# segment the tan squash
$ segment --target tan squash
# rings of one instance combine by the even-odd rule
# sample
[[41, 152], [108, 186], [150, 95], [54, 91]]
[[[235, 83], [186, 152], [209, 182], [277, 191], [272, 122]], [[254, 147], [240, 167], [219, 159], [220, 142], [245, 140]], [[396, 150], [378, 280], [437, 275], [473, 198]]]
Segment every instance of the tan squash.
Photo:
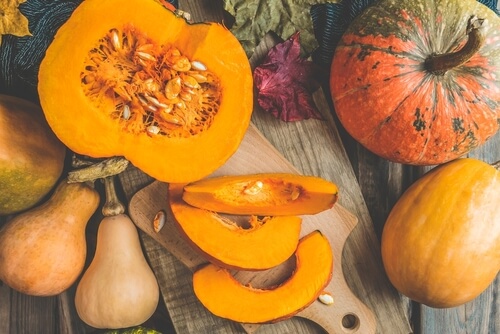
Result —
[[[116, 329], [137, 326], [149, 319], [156, 309], [159, 301], [159, 288], [154, 274], [144, 256], [141, 246], [137, 229], [129, 217], [123, 213], [123, 207], [117, 202], [112, 178], [106, 178], [106, 195], [113, 194], [113, 197], [108, 199], [103, 210], [105, 216], [100, 223], [98, 228], [95, 254], [89, 266], [85, 271], [77, 286], [75, 298], [75, 304], [78, 315], [84, 322], [93, 327]], [[105, 210], [109, 207], [113, 208], [109, 212]]]
[[335, 204], [338, 198], [338, 189], [335, 184], [319, 177], [285, 173], [263, 173], [259, 174], [214, 177], [200, 180], [190, 183], [184, 187], [183, 199], [189, 204], [199, 208], [221, 213], [245, 215], [277, 216], [284, 215], [302, 215], [315, 214], [330, 208]]
[[237, 149], [248, 127], [253, 109], [253, 79], [248, 59], [240, 43], [224, 25], [213, 23], [189, 24], [180, 16], [165, 8], [157, 0], [84, 0], [58, 31], [40, 66], [38, 91], [42, 108], [50, 125], [59, 138], [73, 151], [96, 158], [123, 156], [148, 175], [165, 182], [188, 182], [205, 177], [222, 165]]
[[[189, 243], [210, 261], [220, 266], [227, 268], [245, 270], [263, 270], [276, 266], [285, 261], [295, 252], [300, 236], [302, 218], [295, 216], [259, 217], [252, 215], [247, 223], [248, 226], [243, 227], [237, 221], [237, 217], [223, 216], [216, 213], [189, 205], [182, 200], [183, 184], [170, 184], [168, 193], [169, 205], [173, 215], [175, 224]], [[241, 221], [245, 217], [239, 217]]]
[[17, 213], [30, 208], [40, 203], [56, 185], [63, 171], [66, 152], [66, 148], [55, 136], [44, 118], [42, 110], [36, 105], [28, 101], [15, 97], [0, 94], [0, 188], [2, 193], [0, 197], [0, 215], [8, 215]]
[[262, 323], [273, 322], [291, 317], [312, 303], [322, 292], [331, 279], [333, 268], [333, 253], [327, 238], [318, 231], [314, 231], [301, 239], [296, 252], [296, 269], [289, 278], [279, 286], [266, 289], [259, 289], [244, 285], [236, 280], [228, 269], [223, 269], [213, 264], [209, 264], [196, 271], [193, 276], [193, 285], [196, 296], [207, 309], [215, 315], [243, 323]]
[[49, 296], [58, 294], [64, 291], [74, 283], [83, 270], [87, 253], [85, 230], [87, 223], [99, 205], [99, 195], [93, 187], [83, 183], [68, 183], [62, 180], [58, 185], [50, 198], [39, 206], [19, 214], [6, 223], [0, 231], [0, 280], [12, 288], [25, 294], [39, 296]]
[[423, 176], [407, 189], [392, 209], [385, 224], [381, 241], [381, 250], [384, 267], [391, 282], [401, 293], [414, 300], [432, 307], [443, 308], [459, 306], [475, 298], [485, 290], [499, 274], [500, 265], [500, 172], [492, 166], [477, 159], [464, 158], [454, 160], [433, 169]]

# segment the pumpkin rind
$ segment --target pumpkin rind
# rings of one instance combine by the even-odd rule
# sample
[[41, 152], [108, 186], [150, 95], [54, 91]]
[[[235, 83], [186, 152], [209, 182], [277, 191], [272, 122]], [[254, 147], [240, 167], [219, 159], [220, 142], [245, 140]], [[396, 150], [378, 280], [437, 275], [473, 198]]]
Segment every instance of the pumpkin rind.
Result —
[[[42, 107], [49, 124], [58, 137], [71, 149], [77, 153], [97, 158], [124, 156], [133, 164], [144, 172], [159, 180], [169, 182], [188, 182], [208, 175], [224, 163], [237, 149], [249, 125], [253, 104], [252, 76], [248, 60], [238, 40], [223, 25], [212, 23], [189, 24], [154, 0], [132, 0], [125, 3], [117, 0], [88, 0], [79, 5], [67, 22], [59, 29], [40, 66], [38, 88]], [[157, 54], [163, 55], [171, 45], [191, 61], [198, 61], [218, 78], [220, 90], [219, 106], [209, 126], [201, 132], [194, 128], [171, 137], [142, 129], [144, 119], [135, 116], [135, 111], [156, 108], [154, 114], [157, 119], [161, 109], [161, 117], [170, 117], [150, 91], [148, 79], [144, 77], [141, 86], [129, 86], [127, 92], [120, 90], [121, 85], [130, 79], [119, 81], [111, 88], [134, 97], [126, 114], [117, 115], [115, 99], [104, 90], [100, 91], [87, 82], [85, 64], [94, 56], [89, 56], [90, 50], [95, 50], [97, 42], [110, 37], [116, 30], [123, 31], [119, 44], [124, 45], [130, 36], [138, 36], [146, 42], [135, 51], [135, 68]], [[158, 86], [150, 88], [155, 92], [166, 91], [166, 82], [157, 78], [162, 72], [161, 66], [149, 72]], [[122, 48], [107, 46], [105, 51], [118, 58]], [[119, 68], [102, 65], [102, 71], [124, 75]], [[132, 56], [124, 56], [121, 63], [127, 63]], [[150, 102], [145, 106], [139, 107], [147, 98]], [[149, 43], [154, 44], [154, 50], [148, 51]], [[97, 50], [93, 55], [106, 58]], [[140, 96], [134, 93], [136, 89], [145, 94]], [[127, 122], [129, 116], [137, 125]], [[92, 91], [96, 98], [87, 95]], [[178, 117], [170, 121], [180, 121]], [[187, 115], [183, 122], [192, 116]], [[103, 60], [98, 64], [107, 64]], [[108, 79], [113, 80], [112, 74]]]
[[195, 294], [204, 306], [215, 315], [235, 321], [245, 323], [260, 323], [273, 322], [291, 317], [312, 303], [322, 292], [324, 288], [330, 281], [333, 268], [333, 254], [327, 238], [318, 231], [314, 231], [301, 239], [296, 252], [296, 269], [288, 279], [279, 286], [268, 289], [259, 289], [243, 285], [234, 278], [229, 271], [212, 264], [207, 265], [196, 271], [193, 276], [193, 285]]
[[226, 176], [207, 178], [187, 184], [184, 188], [183, 200], [196, 207], [221, 213], [245, 215], [277, 216], [284, 215], [302, 215], [315, 214], [330, 208], [335, 204], [338, 198], [338, 189], [335, 184], [319, 177], [285, 173], [264, 173], [257, 174]]
[[[475, 0], [421, 0], [411, 1], [382, 0], [369, 7], [352, 22], [336, 48], [331, 66], [330, 87], [335, 110], [342, 124], [352, 137], [372, 152], [391, 161], [417, 165], [428, 165], [439, 164], [461, 156], [488, 140], [499, 128], [500, 106], [500, 19], [492, 10]], [[469, 61], [446, 72], [437, 74], [426, 70], [425, 61], [430, 55], [447, 53], [459, 49], [467, 39], [466, 30], [469, 18], [474, 15], [485, 20], [481, 31], [486, 39], [485, 43]]]
[[38, 203], [53, 189], [60, 177], [64, 167], [66, 148], [52, 132], [44, 118], [41, 109], [31, 102], [12, 96], [0, 95], [0, 189], [2, 189], [2, 196], [0, 196], [0, 215], [14, 214], [32, 207]]
[[302, 218], [295, 216], [267, 217], [260, 219], [254, 215], [250, 219], [250, 227], [241, 227], [230, 217], [223, 217], [213, 212], [197, 208], [187, 204], [182, 200], [183, 184], [169, 184], [168, 198], [175, 224], [189, 243], [206, 257], [211, 262], [226, 268], [244, 270], [263, 270], [271, 268], [285, 262], [295, 251], [300, 238], [301, 224]]
[[497, 207], [500, 200], [500, 172], [491, 166], [479, 160], [467, 158], [452, 161], [430, 171], [408, 188], [392, 209], [384, 227], [381, 242], [381, 248], [384, 267], [391, 282], [401, 293], [416, 301], [432, 307], [454, 307], [472, 300], [485, 290], [495, 278], [500, 269], [500, 212]]

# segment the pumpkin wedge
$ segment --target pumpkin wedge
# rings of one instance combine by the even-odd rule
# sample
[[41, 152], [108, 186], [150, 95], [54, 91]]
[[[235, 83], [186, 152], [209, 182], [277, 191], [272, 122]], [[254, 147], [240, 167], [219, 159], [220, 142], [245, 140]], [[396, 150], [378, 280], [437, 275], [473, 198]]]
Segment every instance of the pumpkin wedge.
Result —
[[317, 230], [302, 238], [295, 253], [296, 257], [296, 269], [289, 278], [279, 286], [267, 289], [259, 289], [244, 285], [235, 279], [229, 271], [212, 264], [207, 265], [196, 271], [193, 276], [193, 285], [196, 296], [209, 311], [220, 317], [243, 323], [262, 323], [273, 322], [291, 317], [312, 303], [321, 293], [330, 280], [332, 274], [334, 257], [328, 239]]
[[302, 219], [297, 216], [283, 216], [259, 218], [253, 215], [249, 218], [248, 227], [242, 227], [235, 220], [210, 211], [193, 207], [182, 200], [183, 184], [170, 184], [168, 195], [170, 207], [176, 225], [188, 242], [211, 262], [226, 268], [245, 270], [261, 270], [268, 269], [286, 261], [295, 251], [300, 238], [301, 225]]
[[49, 124], [57, 136], [74, 152], [96, 158], [123, 156], [142, 171], [158, 180], [168, 182], [189, 182], [206, 176], [223, 164], [237, 149], [248, 127], [253, 106], [252, 74], [247, 57], [238, 40], [223, 25], [212, 23], [190, 24], [154, 0], [86, 0], [80, 4], [58, 31], [40, 65], [38, 89], [42, 108]]
[[259, 174], [225, 176], [207, 178], [187, 184], [184, 188], [183, 198], [187, 203], [200, 208], [221, 213], [245, 215], [277, 216], [288, 215], [302, 215], [315, 214], [330, 208], [335, 204], [338, 198], [338, 189], [335, 184], [319, 177], [285, 173], [263, 173]]

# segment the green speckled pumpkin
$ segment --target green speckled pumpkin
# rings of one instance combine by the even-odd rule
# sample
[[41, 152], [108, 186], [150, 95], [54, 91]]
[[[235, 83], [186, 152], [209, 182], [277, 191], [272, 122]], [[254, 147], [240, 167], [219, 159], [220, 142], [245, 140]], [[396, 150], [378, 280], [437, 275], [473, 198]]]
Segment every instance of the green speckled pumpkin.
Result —
[[461, 156], [488, 140], [499, 129], [500, 109], [500, 18], [490, 9], [474, 0], [382, 0], [369, 7], [352, 22], [337, 46], [331, 66], [330, 87], [335, 110], [342, 124], [351, 136], [370, 151], [391, 161], [415, 165], [430, 165], [442, 163]]
[[46, 122], [41, 109], [35, 104], [12, 96], [0, 95], [0, 215], [6, 215], [16, 213], [29, 208], [41, 201], [53, 188], [61, 175], [64, 167], [66, 148], [53, 133]]

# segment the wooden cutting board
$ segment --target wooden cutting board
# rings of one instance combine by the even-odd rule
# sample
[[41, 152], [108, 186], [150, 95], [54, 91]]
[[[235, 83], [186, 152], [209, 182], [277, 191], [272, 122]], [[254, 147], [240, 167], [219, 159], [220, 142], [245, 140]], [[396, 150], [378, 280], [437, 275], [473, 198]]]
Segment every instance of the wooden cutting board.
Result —
[[[326, 305], [317, 300], [297, 315], [311, 320], [323, 327], [328, 333], [340, 333], [344, 332], [368, 334], [376, 331], [376, 321], [372, 311], [352, 293], [345, 280], [342, 267], [342, 252], [347, 238], [357, 223], [357, 218], [337, 203], [333, 208], [316, 215], [303, 216], [302, 230], [300, 234], [305, 235], [317, 229], [327, 236], [330, 242], [335, 259], [333, 276], [331, 281], [325, 290], [333, 295], [335, 301], [333, 305]], [[191, 270], [208, 261], [187, 244], [173, 224], [167, 205], [167, 184], [156, 181], [140, 190], [133, 196], [129, 204], [129, 214], [138, 227], [158, 242], [175, 256]], [[299, 173], [265, 138], [252, 124], [238, 150], [227, 163], [211, 176], [228, 175], [238, 175], [269, 172], [282, 172]], [[243, 283], [251, 282], [253, 286], [270, 286], [286, 279], [293, 268], [293, 263], [287, 263], [263, 272], [237, 272], [236, 277]], [[155, 215], [160, 209], [167, 213], [167, 222], [159, 233], [154, 231], [152, 222]], [[242, 324], [246, 331], [250, 333], [257, 329], [258, 325]]]

